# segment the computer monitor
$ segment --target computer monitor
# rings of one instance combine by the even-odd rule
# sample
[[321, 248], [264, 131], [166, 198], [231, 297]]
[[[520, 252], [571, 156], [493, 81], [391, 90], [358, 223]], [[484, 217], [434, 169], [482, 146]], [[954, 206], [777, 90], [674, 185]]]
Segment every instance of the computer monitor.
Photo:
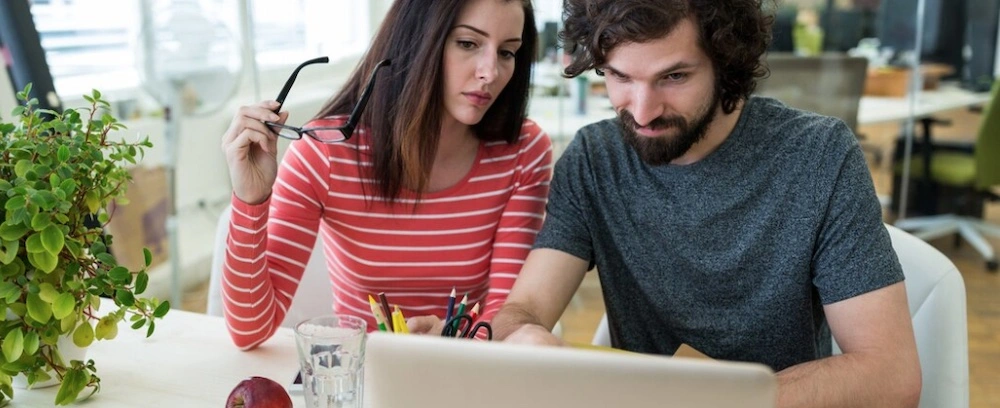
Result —
[[364, 406], [384, 407], [434, 408], [457, 405], [485, 408], [534, 407], [561, 407], [590, 408], [651, 406], [688, 407], [730, 407], [753, 408], [775, 407], [777, 380], [768, 367], [760, 364], [727, 362], [554, 347], [528, 346], [427, 336], [372, 333], [366, 345]]
[[[965, 33], [967, 21], [966, 0], [924, 0], [924, 14], [920, 56], [923, 62], [935, 62], [947, 64], [954, 68], [955, 75], [960, 75], [964, 62], [962, 53], [965, 42]], [[881, 44], [898, 52], [914, 51], [916, 46], [918, 1], [914, 0], [882, 0], [876, 20], [876, 32]]]

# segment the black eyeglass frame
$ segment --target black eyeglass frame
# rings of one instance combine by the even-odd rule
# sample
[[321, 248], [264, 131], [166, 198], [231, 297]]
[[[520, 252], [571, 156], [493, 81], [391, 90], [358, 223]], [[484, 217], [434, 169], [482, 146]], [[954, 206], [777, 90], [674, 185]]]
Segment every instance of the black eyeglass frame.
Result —
[[[335, 127], [324, 127], [302, 128], [268, 121], [264, 122], [272, 131], [280, 137], [291, 140], [300, 140], [305, 134], [319, 142], [327, 144], [339, 143], [350, 139], [367, 104], [375, 84], [375, 80], [378, 72], [382, 67], [391, 65], [391, 60], [385, 59], [376, 64], [358, 101], [348, 118], [345, 124]], [[329, 57], [320, 57], [303, 62], [296, 68], [285, 83], [276, 100], [279, 105], [273, 112], [279, 112], [300, 70], [304, 67], [312, 64], [329, 62]], [[321, 130], [328, 131], [339, 131], [344, 137], [338, 140], [329, 140], [316, 137], [313, 132]], [[284, 130], [291, 130], [298, 137], [281, 132]]]

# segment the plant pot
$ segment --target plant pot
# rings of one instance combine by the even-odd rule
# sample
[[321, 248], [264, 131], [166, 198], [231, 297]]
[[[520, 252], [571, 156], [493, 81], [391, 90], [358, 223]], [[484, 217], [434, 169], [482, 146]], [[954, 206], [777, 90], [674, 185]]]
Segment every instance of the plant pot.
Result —
[[[76, 346], [72, 339], [72, 334], [59, 337], [57, 344], [58, 350], [64, 362], [68, 365], [70, 361], [75, 360], [85, 361], [87, 349]], [[12, 386], [17, 389], [33, 389], [49, 387], [59, 384], [59, 378], [51, 371], [46, 372], [52, 377], [48, 380], [28, 385], [27, 377], [22, 374], [18, 374], [12, 378]]]

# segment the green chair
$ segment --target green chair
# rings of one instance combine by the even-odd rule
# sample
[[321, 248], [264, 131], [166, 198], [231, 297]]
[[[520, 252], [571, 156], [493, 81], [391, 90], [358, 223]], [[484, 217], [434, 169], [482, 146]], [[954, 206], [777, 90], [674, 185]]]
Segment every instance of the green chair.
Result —
[[[996, 98], [1000, 90], [1000, 81], [995, 81], [992, 88], [992, 98], [983, 111], [982, 119], [974, 145], [965, 147], [954, 144], [931, 143], [929, 159], [930, 169], [926, 169], [922, 144], [914, 144], [910, 170], [911, 178], [915, 180], [927, 179], [949, 191], [961, 192], [961, 197], [944, 197], [948, 199], [964, 200], [974, 208], [981, 208], [982, 200], [999, 198], [991, 190], [996, 186], [1000, 186], [1000, 98]], [[996, 252], [983, 235], [1000, 239], [1000, 227], [983, 221], [975, 214], [964, 214], [958, 213], [901, 219], [894, 225], [924, 240], [928, 240], [952, 234], [957, 234], [975, 248], [985, 258], [988, 271], [996, 272], [998, 267]], [[898, 175], [903, 166], [898, 162], [895, 168]]]

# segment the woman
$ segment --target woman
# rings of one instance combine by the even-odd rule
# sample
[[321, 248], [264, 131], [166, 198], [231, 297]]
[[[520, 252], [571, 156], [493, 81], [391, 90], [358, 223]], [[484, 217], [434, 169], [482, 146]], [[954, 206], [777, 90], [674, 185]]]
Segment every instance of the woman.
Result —
[[[376, 327], [367, 295], [384, 291], [390, 302], [399, 305], [416, 333], [441, 331], [449, 292], [468, 293], [469, 304], [482, 303], [479, 320], [489, 321], [503, 303], [540, 228], [551, 175], [551, 142], [538, 126], [524, 118], [537, 35], [530, 0], [397, 0], [389, 11], [370, 48], [339, 94], [306, 127], [330, 128], [344, 125], [356, 104], [363, 110], [354, 132], [343, 132], [348, 139], [339, 143], [322, 143], [330, 133], [314, 132], [291, 144], [279, 168], [276, 158], [277, 131], [288, 130], [287, 112], [274, 113], [281, 106], [274, 100], [240, 108], [222, 140], [233, 182], [233, 213], [223, 279], [225, 315], [233, 341], [241, 348], [252, 349], [270, 337], [280, 324], [294, 294], [318, 232], [322, 237], [334, 293], [333, 311], [367, 318], [370, 330]], [[367, 108], [361, 100], [370, 74], [374, 79]]]

